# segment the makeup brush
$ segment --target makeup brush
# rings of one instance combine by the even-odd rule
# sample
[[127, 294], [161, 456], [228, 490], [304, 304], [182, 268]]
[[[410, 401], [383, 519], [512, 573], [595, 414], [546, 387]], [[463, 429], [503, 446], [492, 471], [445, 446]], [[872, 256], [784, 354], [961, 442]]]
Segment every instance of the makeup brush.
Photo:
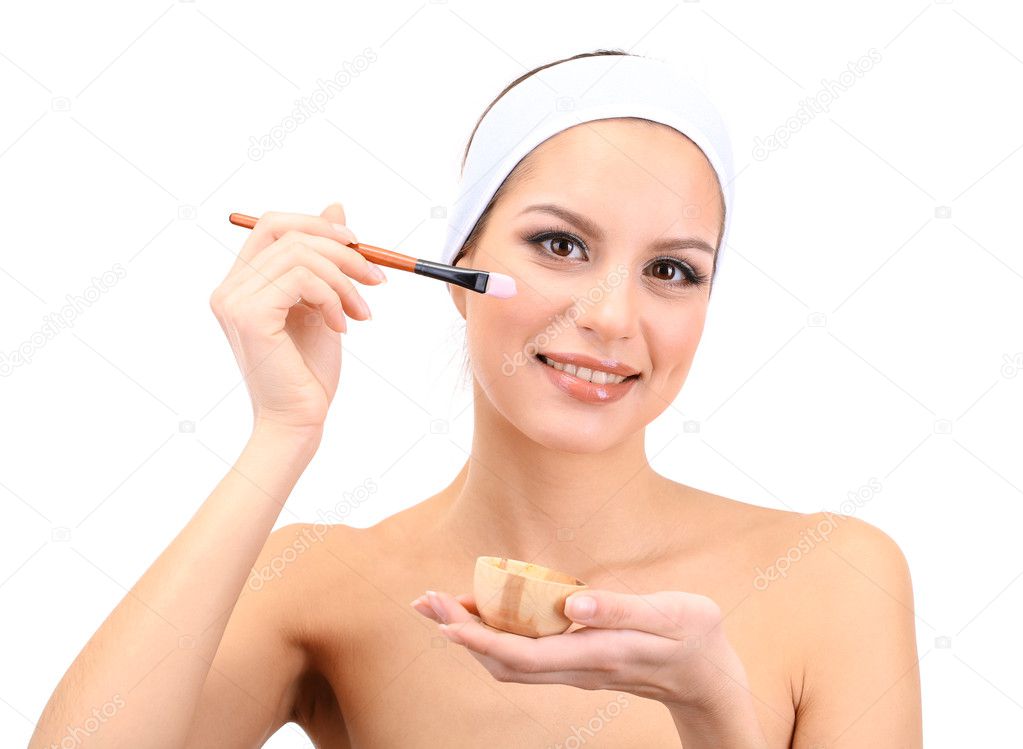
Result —
[[[342, 243], [358, 252], [369, 261], [384, 266], [410, 272], [456, 285], [480, 293], [500, 298], [509, 298], [517, 293], [514, 279], [506, 274], [464, 268], [413, 257], [385, 249], [362, 243]], [[233, 224], [250, 229], [256, 225], [257, 219], [248, 215], [237, 213], [231, 213], [228, 220]]]

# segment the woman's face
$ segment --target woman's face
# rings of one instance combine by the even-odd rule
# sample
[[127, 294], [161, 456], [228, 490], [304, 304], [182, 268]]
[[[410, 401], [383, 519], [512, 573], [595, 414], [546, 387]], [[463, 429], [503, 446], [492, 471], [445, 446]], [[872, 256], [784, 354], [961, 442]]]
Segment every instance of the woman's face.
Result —
[[[669, 405], [684, 383], [703, 330], [714, 255], [698, 247], [662, 244], [668, 240], [696, 240], [715, 248], [722, 219], [720, 191], [714, 170], [696, 145], [673, 129], [632, 119], [590, 121], [561, 132], [534, 149], [521, 165], [529, 168], [494, 205], [475, 251], [458, 265], [505, 273], [515, 278], [518, 295], [504, 300], [449, 287], [466, 322], [469, 353], [476, 382], [496, 410], [531, 439], [547, 446], [576, 453], [602, 451], [639, 431]], [[599, 360], [614, 359], [640, 375], [617, 400], [601, 398], [616, 388], [590, 386], [586, 391], [600, 402], [579, 398], [579, 382], [541, 362], [535, 354], [584, 354]], [[553, 206], [581, 217], [577, 222], [535, 205]]]

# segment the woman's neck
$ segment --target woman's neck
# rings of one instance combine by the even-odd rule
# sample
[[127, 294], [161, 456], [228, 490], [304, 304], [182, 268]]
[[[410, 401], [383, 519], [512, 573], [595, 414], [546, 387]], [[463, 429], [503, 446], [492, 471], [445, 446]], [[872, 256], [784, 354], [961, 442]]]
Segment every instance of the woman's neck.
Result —
[[646, 458], [643, 429], [608, 450], [597, 453], [571, 453], [552, 449], [531, 439], [490, 408], [478, 401], [471, 452], [459, 474], [445, 490], [438, 530], [474, 554], [505, 556], [571, 570], [625, 564], [648, 555], [650, 544], [661, 540], [666, 517], [677, 517], [678, 496], [670, 492], [671, 482], [653, 471]]

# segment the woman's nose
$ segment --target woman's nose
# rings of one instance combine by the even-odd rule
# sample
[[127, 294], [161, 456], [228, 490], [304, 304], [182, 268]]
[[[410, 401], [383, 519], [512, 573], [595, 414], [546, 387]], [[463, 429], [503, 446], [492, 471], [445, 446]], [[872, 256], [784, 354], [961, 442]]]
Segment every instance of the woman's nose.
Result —
[[639, 314], [637, 289], [631, 278], [620, 272], [602, 276], [599, 283], [590, 285], [583, 293], [576, 293], [577, 304], [580, 308], [577, 323], [579, 327], [592, 330], [602, 338], [609, 340], [631, 336], [637, 328]]

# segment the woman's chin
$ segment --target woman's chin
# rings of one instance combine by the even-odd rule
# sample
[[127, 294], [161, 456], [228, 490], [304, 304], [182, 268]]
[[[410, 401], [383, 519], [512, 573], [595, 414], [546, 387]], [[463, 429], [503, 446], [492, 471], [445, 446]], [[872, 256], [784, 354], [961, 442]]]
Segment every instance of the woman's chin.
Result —
[[538, 417], [534, 404], [531, 408], [531, 428], [525, 431], [533, 441], [549, 449], [574, 454], [591, 454], [604, 452], [625, 436], [614, 433], [607, 423], [599, 423], [597, 419], [591, 424], [582, 423], [587, 420], [560, 418], [569, 415], [560, 413], [557, 408], [540, 411]]

